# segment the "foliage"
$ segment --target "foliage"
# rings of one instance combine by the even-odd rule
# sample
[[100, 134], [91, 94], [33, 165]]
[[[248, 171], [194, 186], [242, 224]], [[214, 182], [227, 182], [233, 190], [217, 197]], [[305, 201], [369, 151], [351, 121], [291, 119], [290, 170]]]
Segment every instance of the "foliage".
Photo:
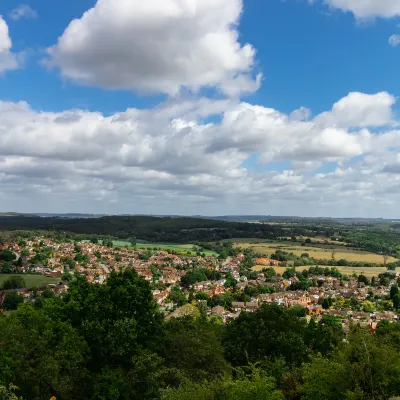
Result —
[[25, 288], [26, 286], [25, 282], [22, 276], [18, 275], [12, 275], [14, 276], [10, 276], [7, 280], [4, 281], [3, 285], [3, 289], [7, 290], [12, 289], [18, 289]]
[[260, 361], [265, 357], [278, 358], [283, 357], [288, 364], [299, 365], [308, 358], [308, 350], [304, 340], [305, 336], [306, 326], [306, 322], [298, 318], [294, 318], [290, 311], [284, 308], [274, 304], [269, 306], [265, 305], [260, 308], [254, 313], [243, 313], [235, 320], [228, 325], [224, 336], [225, 352], [227, 359], [235, 366], [242, 366], [247, 364], [247, 361], [254, 362]]
[[188, 303], [187, 297], [186, 296], [182, 290], [178, 287], [176, 286], [172, 288], [168, 296], [169, 300], [176, 304], [179, 308], [180, 307]]
[[15, 292], [8, 292], [5, 297], [4, 301], [3, 302], [3, 308], [6, 310], [15, 310], [17, 309], [19, 305], [23, 303], [24, 299], [22, 296]]

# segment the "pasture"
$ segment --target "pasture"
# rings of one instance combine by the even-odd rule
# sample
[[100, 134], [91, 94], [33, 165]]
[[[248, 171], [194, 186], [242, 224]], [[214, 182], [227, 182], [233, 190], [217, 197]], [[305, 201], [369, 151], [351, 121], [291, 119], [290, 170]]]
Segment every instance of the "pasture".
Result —
[[[15, 273], [14, 276], [20, 276], [24, 279], [26, 286], [27, 289], [32, 289], [30, 288], [38, 287], [50, 284], [55, 284], [60, 282], [62, 280], [59, 278], [54, 278], [46, 277], [42, 275], [23, 274], [19, 274], [15, 275]], [[5, 281], [12, 276], [13, 276], [13, 274], [0, 274], [0, 289], [3, 285], [4, 281]]]
[[[179, 253], [185, 253], [188, 251], [195, 255], [192, 244], [184, 244], [162, 243], [149, 242], [143, 243], [138, 241], [135, 247], [138, 249], [148, 249], [152, 250], [154, 249], [168, 251], [168, 252], [175, 251]], [[114, 240], [112, 245], [122, 247], [133, 248], [129, 241], [118, 240]], [[205, 249], [200, 251], [208, 256], [217, 256], [219, 255], [215, 252]]]
[[[249, 239], [241, 240], [233, 240], [235, 246], [243, 248], [251, 248], [254, 252], [269, 256], [277, 250], [285, 251], [289, 253], [293, 253], [297, 256], [300, 256], [304, 253], [308, 253], [312, 257], [316, 259], [322, 259], [327, 260], [332, 259], [332, 252], [335, 260], [344, 259], [348, 261], [367, 262], [381, 264], [385, 263], [382, 255], [353, 249], [338, 245], [327, 246], [326, 244], [322, 245], [311, 245], [301, 246], [298, 242], [275, 241], [276, 242]], [[399, 261], [396, 258], [388, 257], [387, 263]]]
[[[344, 275], [351, 275], [355, 273], [358, 275], [362, 274], [368, 277], [377, 276], [382, 273], [384, 273], [387, 269], [384, 267], [376, 267], [366, 268], [362, 267], [342, 266], [334, 266]], [[273, 266], [274, 270], [279, 274], [283, 274], [287, 267], [280, 267], [282, 266], [277, 267]], [[256, 266], [251, 269], [258, 272], [265, 268], [268, 268], [268, 266]], [[300, 267], [296, 267], [296, 271], [300, 272], [306, 269], [310, 268], [310, 266], [302, 266]], [[326, 266], [320, 266], [327, 269], [332, 267]], [[400, 268], [398, 268], [396, 272], [400, 272]]]

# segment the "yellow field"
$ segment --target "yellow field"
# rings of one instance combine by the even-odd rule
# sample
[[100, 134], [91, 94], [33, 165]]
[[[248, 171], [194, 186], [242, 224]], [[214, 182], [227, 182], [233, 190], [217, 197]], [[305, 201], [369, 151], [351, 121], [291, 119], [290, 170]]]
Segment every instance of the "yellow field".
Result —
[[[340, 267], [336, 267], [343, 275], [351, 275], [355, 272], [358, 275], [362, 274], [368, 277], [377, 276], [381, 273], [385, 272], [387, 269], [384, 267], [369, 268], [357, 267], [345, 266], [347, 267], [342, 267], [338, 266]], [[274, 269], [278, 274], [282, 274], [288, 267], [276, 267], [275, 265]], [[258, 272], [265, 268], [268, 268], [268, 266], [256, 266], [251, 269]], [[300, 267], [296, 267], [296, 271], [300, 272], [311, 267], [307, 266], [302, 266]], [[400, 272], [400, 268], [398, 268], [396, 272]], [[326, 266], [322, 266], [325, 268], [331, 268]]]
[[[372, 263], [383, 264], [384, 260], [382, 255], [350, 249], [343, 246], [328, 246], [332, 248], [326, 248], [314, 246], [299, 246], [295, 243], [275, 242], [262, 242], [261, 240], [253, 243], [253, 240], [245, 242], [235, 239], [234, 245], [243, 248], [250, 248], [255, 252], [270, 256], [272, 254], [277, 250], [285, 251], [299, 256], [304, 253], [308, 253], [312, 257], [316, 259], [323, 259], [327, 260], [332, 259], [332, 253], [334, 250], [334, 256], [335, 260], [344, 259], [348, 261], [370, 262]], [[398, 261], [398, 260], [392, 257], [388, 257], [387, 261], [388, 263]]]

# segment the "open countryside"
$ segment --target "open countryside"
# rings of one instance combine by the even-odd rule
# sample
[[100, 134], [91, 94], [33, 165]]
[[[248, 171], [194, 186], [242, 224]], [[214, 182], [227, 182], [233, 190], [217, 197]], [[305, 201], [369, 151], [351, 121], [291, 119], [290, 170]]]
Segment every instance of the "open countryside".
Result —
[[[344, 259], [348, 261], [367, 262], [380, 264], [384, 264], [384, 259], [383, 255], [353, 249], [342, 246], [333, 245], [327, 246], [324, 245], [302, 246], [297, 242], [267, 241], [257, 240], [251, 239], [247, 241], [245, 240], [237, 240], [233, 240], [234, 246], [246, 249], [250, 249], [256, 253], [270, 256], [278, 250], [287, 251], [285, 252], [293, 253], [297, 256], [307, 253], [312, 257], [316, 259], [323, 259], [325, 260], [332, 259], [332, 254], [336, 260]], [[397, 258], [391, 257], [387, 257], [386, 263], [399, 261]]]
[[[343, 266], [323, 266], [323, 268], [336, 268], [344, 275], [353, 275], [354, 273], [358, 275], [362, 274], [370, 278], [384, 273], [388, 270], [384, 267], [365, 267]], [[271, 267], [276, 271], [277, 274], [283, 274], [288, 267], [278, 266]], [[255, 272], [259, 272], [266, 268], [270, 267], [263, 265], [257, 265], [252, 268]], [[297, 273], [309, 268], [310, 267], [303, 266], [298, 267], [294, 267]], [[397, 268], [396, 272], [400, 274], [400, 268]]]
[[[162, 250], [170, 252], [174, 251], [179, 253], [181, 252], [183, 253], [190, 252], [194, 254], [196, 253], [198, 249], [195, 249], [196, 246], [189, 244], [163, 243], [143, 242], [137, 241], [136, 246], [132, 246], [131, 242], [122, 240], [114, 240], [113, 243], [114, 246], [124, 247], [131, 248], [135, 247], [138, 249]], [[199, 248], [200, 252], [205, 254], [208, 256], [215, 256], [219, 255], [216, 252], [204, 249]]]

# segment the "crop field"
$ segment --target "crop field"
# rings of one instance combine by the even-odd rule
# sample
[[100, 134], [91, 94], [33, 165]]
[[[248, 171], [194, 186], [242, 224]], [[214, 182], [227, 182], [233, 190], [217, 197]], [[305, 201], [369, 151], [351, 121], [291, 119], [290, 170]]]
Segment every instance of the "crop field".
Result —
[[[346, 248], [348, 247], [335, 245], [329, 246], [299, 246], [299, 244], [295, 242], [283, 242], [279, 241], [275, 242], [270, 242], [258, 240], [257, 241], [249, 240], [247, 241], [234, 239], [234, 245], [243, 248], [250, 248], [255, 252], [269, 256], [277, 250], [280, 250], [295, 254], [296, 256], [300, 256], [304, 253], [308, 253], [312, 257], [316, 259], [323, 259], [328, 260], [332, 258], [332, 252], [334, 252], [334, 258], [337, 260], [344, 259], [348, 261], [369, 262], [374, 263], [383, 264], [384, 260], [382, 255]], [[388, 263], [398, 261], [396, 258], [388, 257], [387, 261]]]
[[[354, 272], [358, 275], [362, 274], [368, 277], [377, 276], [381, 273], [386, 271], [386, 267], [375, 267], [371, 268], [355, 267], [347, 266], [343, 267], [339, 266], [338, 267], [334, 266], [344, 275], [352, 275]], [[282, 274], [288, 267], [278, 267], [272, 267], [278, 274]], [[265, 268], [268, 268], [268, 266], [256, 266], [251, 269], [258, 272]], [[311, 267], [307, 266], [302, 266], [300, 267], [296, 267], [296, 271], [300, 272]], [[400, 268], [398, 268], [396, 272], [400, 272]], [[324, 268], [330, 268], [332, 267], [324, 266]]]
[[[50, 284], [54, 284], [60, 282], [60, 278], [54, 278], [46, 277], [42, 275], [19, 274], [15, 276], [21, 276], [24, 280], [28, 289], [35, 288], [33, 287], [38, 287]], [[0, 274], [0, 287], [2, 287], [5, 280], [14, 275], [12, 274]]]

